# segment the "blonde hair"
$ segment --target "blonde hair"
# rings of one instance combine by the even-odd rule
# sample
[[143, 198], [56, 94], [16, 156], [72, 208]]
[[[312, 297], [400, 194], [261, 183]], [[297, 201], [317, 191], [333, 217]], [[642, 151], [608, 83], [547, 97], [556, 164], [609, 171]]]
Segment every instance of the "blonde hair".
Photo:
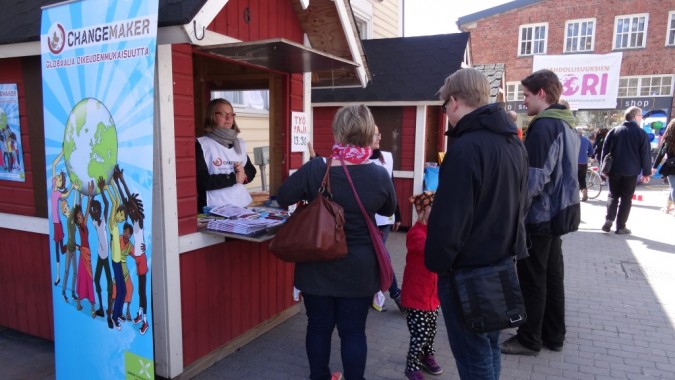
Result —
[[372, 144], [376, 128], [374, 119], [368, 107], [361, 105], [344, 106], [336, 112], [333, 122], [332, 128], [334, 136], [336, 142], [342, 144], [347, 144], [362, 147], [368, 147]]
[[[206, 112], [204, 116], [204, 120], [203, 127], [205, 132], [211, 132], [217, 127], [215, 111], [216, 106], [222, 104], [228, 105], [234, 110], [232, 103], [225, 99], [219, 98], [210, 101], [207, 106]], [[241, 132], [235, 120], [233, 120], [233, 129], [237, 132]]]
[[439, 90], [440, 100], [446, 101], [451, 97], [458, 99], [462, 99], [465, 104], [470, 107], [479, 107], [488, 104], [490, 93], [490, 86], [484, 74], [477, 70], [472, 68], [465, 68], [457, 71], [445, 79], [444, 85]]

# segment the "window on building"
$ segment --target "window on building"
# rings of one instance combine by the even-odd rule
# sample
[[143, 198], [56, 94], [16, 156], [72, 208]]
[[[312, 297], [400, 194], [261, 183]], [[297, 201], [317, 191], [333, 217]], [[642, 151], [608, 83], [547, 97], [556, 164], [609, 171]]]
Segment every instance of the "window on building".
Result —
[[532, 24], [520, 26], [519, 41], [519, 56], [535, 55], [540, 54], [546, 54], [547, 27], [547, 23], [541, 24]]
[[616, 16], [615, 21], [614, 49], [644, 48], [646, 45], [646, 35], [648, 20], [648, 14], [639, 14], [637, 15], [628, 15]]
[[675, 10], [669, 12], [668, 19], [667, 31], [666, 40], [666, 46], [675, 46]]
[[524, 97], [523, 92], [523, 88], [520, 82], [508, 82], [506, 85], [506, 101], [521, 101]]
[[354, 0], [350, 2], [354, 17], [359, 34], [360, 38], [363, 40], [371, 39], [373, 34], [373, 6], [371, 2], [367, 0]]
[[595, 19], [585, 19], [583, 20], [575, 20], [567, 21], [565, 32], [565, 46], [564, 50], [566, 53], [579, 52], [586, 52], [593, 51], [594, 47], [595, 25]]
[[663, 75], [659, 76], [622, 77], [619, 79], [619, 86], [618, 97], [624, 97], [651, 96], [671, 96], [673, 89], [674, 75]]
[[211, 99], [222, 98], [230, 101], [235, 109], [244, 112], [260, 112], [269, 111], [270, 102], [269, 101], [269, 90], [248, 90], [244, 91], [211, 91]]

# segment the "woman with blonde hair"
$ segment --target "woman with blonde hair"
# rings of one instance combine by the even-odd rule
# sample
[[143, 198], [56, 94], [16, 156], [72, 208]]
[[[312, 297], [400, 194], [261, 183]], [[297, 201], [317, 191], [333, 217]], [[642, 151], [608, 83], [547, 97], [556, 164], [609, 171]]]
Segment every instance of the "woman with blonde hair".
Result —
[[[329, 363], [333, 330], [337, 327], [341, 343], [341, 356], [345, 377], [350, 380], [364, 379], [367, 351], [367, 346], [365, 330], [367, 317], [373, 296], [379, 289], [379, 273], [376, 255], [367, 224], [352, 191], [341, 162], [344, 161], [357, 193], [373, 224], [376, 214], [389, 215], [394, 214], [397, 204], [393, 183], [386, 169], [370, 162], [372, 151], [371, 145], [376, 133], [374, 120], [370, 111], [365, 105], [341, 107], [335, 115], [332, 126], [335, 143], [332, 148], [330, 178], [333, 200], [344, 207], [346, 239], [349, 252], [345, 258], [332, 261], [298, 263], [295, 268], [294, 286], [301, 291], [308, 320], [305, 343], [310, 370], [310, 380], [341, 379], [343, 374], [336, 372], [331, 374]], [[316, 196], [327, 167], [325, 159], [312, 159], [303, 165], [282, 184], [277, 193], [277, 201], [283, 206], [288, 206], [304, 200], [310, 201]]]
[[[659, 152], [655, 160], [653, 167], [655, 170], [660, 164], [664, 157], [666, 157], [666, 161], [675, 157], [675, 118], [669, 122], [666, 128]], [[663, 211], [668, 214], [673, 210], [675, 198], [675, 169], [671, 169], [671, 170], [666, 177], [670, 187], [670, 191], [667, 199], [666, 206]], [[666, 165], [665, 161], [663, 165]]]
[[228, 100], [218, 98], [210, 101], [207, 107], [204, 120], [204, 136], [197, 138], [195, 149], [198, 198], [198, 212], [203, 212], [203, 206], [217, 206], [229, 204], [242, 207], [246, 206], [252, 201], [248, 191], [243, 185], [252, 181], [257, 172], [250, 159], [247, 155], [246, 144], [238, 135], [240, 130], [236, 122], [233, 106]]

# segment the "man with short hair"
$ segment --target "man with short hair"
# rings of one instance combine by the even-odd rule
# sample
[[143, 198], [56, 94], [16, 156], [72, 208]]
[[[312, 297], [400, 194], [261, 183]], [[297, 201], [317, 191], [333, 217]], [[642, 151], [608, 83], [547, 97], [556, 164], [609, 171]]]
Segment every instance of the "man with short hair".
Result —
[[646, 132], [640, 128], [639, 123], [642, 119], [642, 111], [639, 107], [631, 106], [625, 112], [625, 122], [611, 130], [606, 137], [602, 149], [601, 162], [611, 151], [613, 159], [611, 170], [607, 175], [609, 179], [609, 193], [607, 203], [606, 221], [602, 227], [603, 231], [610, 232], [613, 224], [616, 219], [616, 234], [622, 235], [631, 233], [626, 224], [632, 204], [632, 198], [636, 187], [638, 175], [642, 174], [641, 182], [648, 183], [652, 174], [650, 146]]
[[[455, 300], [453, 283], [449, 272], [456, 268], [492, 265], [514, 255], [526, 257], [524, 217], [527, 191], [527, 155], [523, 143], [517, 136], [516, 128], [499, 104], [488, 104], [490, 89], [486, 76], [474, 69], [461, 69], [448, 77], [439, 92], [450, 127], [447, 133], [455, 141], [448, 148], [439, 173], [439, 184], [428, 222], [427, 238], [425, 246], [425, 266], [438, 274], [438, 291], [449, 340], [461, 379], [498, 379], [501, 371], [499, 344], [499, 331], [476, 333], [469, 331], [462, 322]], [[422, 379], [407, 374], [410, 379]]]
[[578, 168], [577, 161], [580, 145], [575, 129], [575, 120], [570, 110], [558, 103], [563, 88], [556, 74], [549, 70], [540, 70], [531, 74], [522, 80], [524, 100], [528, 115], [534, 117], [530, 122], [524, 141], [529, 161], [528, 198], [529, 209], [525, 221], [527, 232], [529, 257], [518, 262], [518, 275], [526, 307], [527, 319], [518, 329], [517, 334], [504, 342], [501, 349], [501, 353], [536, 356], [543, 346], [555, 351], [562, 351], [566, 332], [565, 321], [565, 305], [562, 244], [561, 236], [569, 232], [576, 231], [580, 222], [580, 205], [577, 175]]

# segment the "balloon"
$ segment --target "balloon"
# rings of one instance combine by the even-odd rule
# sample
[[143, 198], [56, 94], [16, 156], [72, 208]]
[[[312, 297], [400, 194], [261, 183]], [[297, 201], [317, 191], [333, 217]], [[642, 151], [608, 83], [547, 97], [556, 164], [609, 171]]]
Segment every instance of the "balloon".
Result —
[[648, 133], [648, 138], [650, 143], [651, 142], [654, 140], [655, 136], [655, 134], [653, 133]]
[[658, 131], [658, 135], [660, 136], [663, 136], [665, 132], [666, 128], [662, 128]]
[[651, 123], [651, 128], [656, 131], [657, 131], [663, 128], [664, 127], [664, 123], [661, 121], [655, 121]]

